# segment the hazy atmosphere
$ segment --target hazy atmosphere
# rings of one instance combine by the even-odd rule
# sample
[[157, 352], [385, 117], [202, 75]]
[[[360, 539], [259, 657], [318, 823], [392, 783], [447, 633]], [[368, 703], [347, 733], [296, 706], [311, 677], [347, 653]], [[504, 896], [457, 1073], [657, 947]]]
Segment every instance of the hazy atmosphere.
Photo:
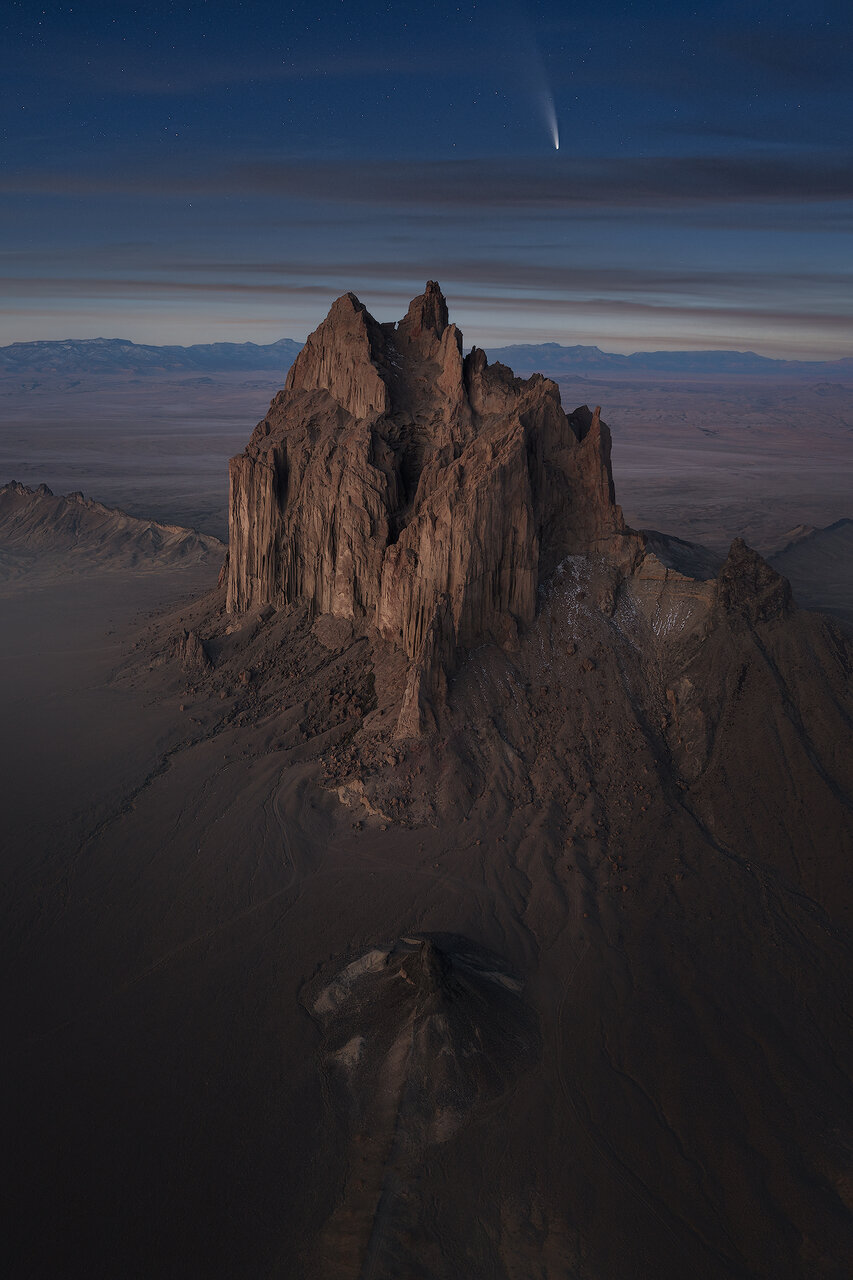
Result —
[[11, 0], [0, 19], [0, 56], [4, 86], [0, 341], [107, 335], [151, 342], [302, 338], [323, 318], [328, 298], [351, 288], [373, 309], [396, 314], [429, 275], [441, 280], [467, 338], [481, 345], [545, 341], [594, 343], [615, 351], [680, 347], [752, 348], [767, 354], [822, 359], [849, 353], [853, 328], [853, 215], [851, 10], [843, 1], [785, 4], [725, 0], [695, 8], [674, 0], [585, 6], [500, 0], [460, 3], [239, 3], [33, 4]]

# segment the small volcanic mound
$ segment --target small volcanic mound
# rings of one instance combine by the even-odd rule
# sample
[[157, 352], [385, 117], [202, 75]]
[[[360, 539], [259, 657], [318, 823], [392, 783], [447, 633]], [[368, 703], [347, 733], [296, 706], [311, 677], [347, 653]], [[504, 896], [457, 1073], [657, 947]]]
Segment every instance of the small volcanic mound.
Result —
[[452, 1140], [469, 1118], [507, 1100], [524, 1068], [539, 1056], [537, 1017], [522, 996], [522, 983], [493, 955], [454, 935], [407, 935], [387, 946], [371, 949], [329, 977], [315, 978], [303, 992], [303, 1003], [322, 1028], [321, 1068], [343, 1132], [338, 1139], [347, 1149], [348, 1176], [337, 1205], [322, 1230], [311, 1266], [325, 1276], [415, 1274], [418, 1190], [431, 1150]]
[[353, 1098], [352, 1118], [359, 1128], [382, 1098], [394, 1113], [394, 1128], [406, 1127], [411, 1142], [420, 1145], [446, 1141], [478, 1104], [499, 1098], [509, 1089], [522, 1066], [536, 1055], [538, 1040], [535, 1017], [522, 996], [522, 985], [499, 960], [457, 936], [405, 936], [387, 947], [372, 949], [340, 970], [330, 982], [313, 983], [303, 1000], [324, 1031], [323, 1055], [326, 1066]]

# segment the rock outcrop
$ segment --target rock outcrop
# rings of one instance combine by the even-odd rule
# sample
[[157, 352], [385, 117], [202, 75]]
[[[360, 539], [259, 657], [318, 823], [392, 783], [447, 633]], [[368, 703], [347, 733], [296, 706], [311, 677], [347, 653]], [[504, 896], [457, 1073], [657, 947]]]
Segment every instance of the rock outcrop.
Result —
[[627, 565], [637, 556], [638, 537], [626, 528], [615, 500], [610, 465], [610, 435], [597, 410], [582, 408], [566, 416], [556, 384], [538, 374], [523, 381], [476, 349], [463, 359], [461, 333], [448, 320], [447, 305], [437, 284], [431, 281], [398, 324], [379, 324], [351, 292], [339, 299], [306, 344], [243, 454], [231, 460], [227, 609], [239, 613], [260, 605], [305, 602], [313, 613], [349, 618], [402, 649], [412, 663], [399, 732], [416, 732], [428, 719], [458, 650], [489, 642], [511, 646], [535, 617], [538, 586], [566, 555], [600, 551]]
[[730, 619], [739, 618], [748, 625], [784, 618], [789, 615], [793, 607], [792, 591], [789, 582], [741, 539], [737, 537], [732, 544], [729, 554], [717, 578], [716, 591], [717, 604]]

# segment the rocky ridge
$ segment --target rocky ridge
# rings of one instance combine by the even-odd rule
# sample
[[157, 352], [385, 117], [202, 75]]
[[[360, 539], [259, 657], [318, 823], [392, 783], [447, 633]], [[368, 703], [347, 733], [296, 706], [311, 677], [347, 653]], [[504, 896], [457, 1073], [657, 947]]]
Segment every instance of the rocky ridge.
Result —
[[184, 527], [136, 517], [78, 493], [57, 496], [45, 483], [33, 489], [14, 480], [0, 488], [0, 577], [15, 576], [24, 569], [31, 570], [34, 557], [49, 557], [53, 567], [64, 572], [119, 569], [201, 564], [223, 557], [225, 548], [217, 538]]

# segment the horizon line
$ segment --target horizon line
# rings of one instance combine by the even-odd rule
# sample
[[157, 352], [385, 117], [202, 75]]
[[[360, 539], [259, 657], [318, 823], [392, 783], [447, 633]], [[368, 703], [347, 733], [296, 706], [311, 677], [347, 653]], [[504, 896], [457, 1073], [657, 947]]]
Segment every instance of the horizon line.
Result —
[[[853, 361], [853, 355], [809, 357], [797, 356], [768, 356], [751, 348], [707, 346], [685, 347], [646, 347], [627, 352], [609, 350], [595, 343], [561, 343], [551, 340], [539, 342], [512, 341], [486, 345], [472, 344], [467, 350], [501, 351], [511, 349], [528, 349], [532, 351], [547, 347], [555, 348], [561, 351], [597, 351], [604, 355], [624, 359], [648, 355], [744, 355], [772, 363], [789, 364], [836, 364]], [[249, 339], [220, 338], [206, 341], [152, 343], [121, 336], [110, 337], [102, 334], [89, 337], [71, 337], [22, 339], [0, 344], [0, 352], [16, 347], [105, 342], [118, 342], [133, 346], [156, 350], [176, 349], [186, 351], [196, 347], [234, 346], [264, 349], [287, 342], [304, 347], [306, 339], [283, 336], [264, 343]]]

